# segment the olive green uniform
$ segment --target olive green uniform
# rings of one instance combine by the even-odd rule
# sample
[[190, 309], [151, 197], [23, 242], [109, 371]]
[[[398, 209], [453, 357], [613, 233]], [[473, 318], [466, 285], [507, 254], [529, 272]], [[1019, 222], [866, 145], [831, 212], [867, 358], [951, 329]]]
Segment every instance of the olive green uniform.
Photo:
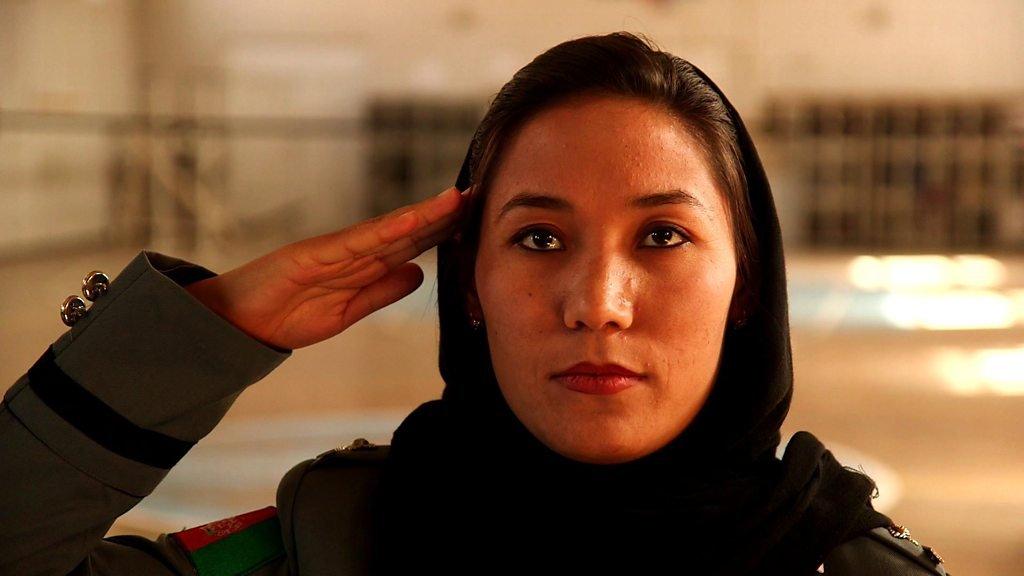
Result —
[[[291, 352], [272, 349], [246, 335], [183, 290], [181, 284], [215, 275], [204, 268], [152, 252], [140, 252], [111, 284], [108, 290], [73, 327], [62, 335], [34, 367], [44, 381], [30, 382], [31, 370], [6, 393], [0, 416], [0, 483], [4, 496], [0, 501], [0, 574], [193, 574], [188, 558], [163, 535], [154, 543], [136, 537], [101, 539], [116, 519], [153, 491], [176, 461], [216, 426], [242, 390], [262, 378], [288, 358]], [[258, 573], [285, 574], [283, 562]], [[103, 417], [118, 420], [112, 427]]]

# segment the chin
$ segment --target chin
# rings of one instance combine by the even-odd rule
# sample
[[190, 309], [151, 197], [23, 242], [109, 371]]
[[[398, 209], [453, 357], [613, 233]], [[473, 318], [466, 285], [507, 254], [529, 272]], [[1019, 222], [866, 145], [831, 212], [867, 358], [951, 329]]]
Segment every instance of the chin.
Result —
[[626, 451], [590, 450], [585, 451], [575, 451], [567, 453], [562, 453], [563, 456], [581, 462], [592, 464], [604, 464], [608, 465], [625, 463], [642, 457], [645, 454], [632, 450]]
[[553, 450], [563, 456], [577, 461], [594, 464], [619, 464], [640, 458], [649, 452], [642, 449], [639, 443], [618, 435], [603, 434], [593, 431], [582, 430], [570, 437], [547, 445]]

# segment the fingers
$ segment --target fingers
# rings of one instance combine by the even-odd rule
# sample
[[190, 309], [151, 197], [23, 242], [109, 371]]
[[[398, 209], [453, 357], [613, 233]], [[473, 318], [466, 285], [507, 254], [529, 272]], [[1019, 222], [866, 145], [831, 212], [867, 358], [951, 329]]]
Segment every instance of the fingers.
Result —
[[414, 263], [407, 263], [398, 266], [379, 280], [361, 289], [346, 307], [342, 321], [344, 327], [350, 326], [366, 316], [403, 298], [414, 291], [422, 284], [424, 277], [423, 270]]
[[[354, 226], [327, 236], [318, 260], [325, 263], [337, 262], [369, 254], [378, 253], [397, 241], [405, 239], [414, 244], [426, 235], [432, 235], [439, 228], [430, 226], [436, 224], [443, 229], [447, 225], [453, 224], [464, 201], [463, 196], [453, 187], [446, 190], [439, 195], [409, 206], [404, 207], [385, 215], [362, 222]], [[428, 229], [425, 233], [420, 231]]]
[[425, 237], [409, 236], [392, 243], [376, 253], [361, 255], [351, 260], [333, 265], [319, 266], [317, 275], [309, 277], [308, 281], [332, 289], [355, 288], [367, 285], [376, 281], [451, 235], [451, 230], [449, 226], [438, 229]]
[[405, 261], [411, 260], [442, 241], [452, 234], [452, 226], [447, 226], [422, 236], [417, 235], [401, 239], [393, 243], [375, 255], [377, 258], [381, 259], [388, 268], [393, 268]]

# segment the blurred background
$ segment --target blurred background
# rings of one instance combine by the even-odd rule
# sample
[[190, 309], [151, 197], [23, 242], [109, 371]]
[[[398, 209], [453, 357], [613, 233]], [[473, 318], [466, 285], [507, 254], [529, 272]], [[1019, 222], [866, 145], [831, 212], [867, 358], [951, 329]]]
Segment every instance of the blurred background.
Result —
[[[0, 0], [0, 271], [7, 291], [0, 307], [0, 376], [12, 384], [64, 330], [57, 307], [93, 268], [114, 276], [144, 247], [225, 271], [286, 243], [339, 228], [437, 193], [453, 184], [475, 126], [503, 82], [540, 52], [566, 39], [621, 30], [641, 33], [708, 72], [730, 97], [752, 131], [771, 179], [786, 241], [797, 390], [784, 433], [811, 429], [847, 465], [863, 468], [880, 483], [876, 505], [945, 557], [953, 574], [1008, 575], [1024, 572], [1024, 89], [1024, 1], [935, 2], [931, 0], [597, 0], [474, 2], [466, 0], [400, 1]], [[149, 498], [119, 520], [112, 532], [156, 535], [272, 504], [277, 481], [293, 464], [359, 436], [386, 443], [400, 420], [417, 404], [439, 396], [434, 249], [417, 258], [427, 277], [418, 291], [326, 342], [297, 351], [281, 367], [245, 392], [221, 425], [185, 458]]]

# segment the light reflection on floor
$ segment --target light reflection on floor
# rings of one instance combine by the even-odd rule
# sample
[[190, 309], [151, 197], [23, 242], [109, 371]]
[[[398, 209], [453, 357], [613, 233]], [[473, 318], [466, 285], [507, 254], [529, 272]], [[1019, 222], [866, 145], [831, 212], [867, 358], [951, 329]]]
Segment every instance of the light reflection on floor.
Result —
[[[1018, 321], [1004, 329], [911, 329], [896, 327], [885, 313], [885, 301], [893, 293], [855, 285], [848, 276], [852, 257], [788, 254], [796, 391], [784, 434], [810, 429], [847, 465], [860, 465], [879, 482], [880, 498], [874, 502], [946, 558], [952, 574], [1015, 575], [1024, 562], [1024, 400], [1019, 382], [1024, 331]], [[418, 258], [427, 280], [412, 296], [375, 313], [336, 338], [298, 351], [272, 374], [243, 393], [222, 424], [187, 455], [149, 498], [119, 520], [113, 533], [134, 532], [149, 535], [164, 529], [175, 529], [273, 504], [277, 481], [292, 465], [359, 436], [385, 443], [398, 422], [417, 404], [438, 397], [441, 387], [437, 364], [433, 252]], [[0, 325], [1, 375], [12, 383], [64, 329], [55, 310], [64, 297], [78, 290], [83, 273], [98, 268], [114, 276], [136, 253], [116, 251], [0, 266], [8, 284]], [[1024, 283], [1024, 261], [1001, 258], [1006, 271], [990, 289], [1015, 299]], [[251, 247], [250, 253], [186, 257], [221, 272], [263, 252]], [[396, 362], [394, 350], [402, 350], [402, 362]]]

